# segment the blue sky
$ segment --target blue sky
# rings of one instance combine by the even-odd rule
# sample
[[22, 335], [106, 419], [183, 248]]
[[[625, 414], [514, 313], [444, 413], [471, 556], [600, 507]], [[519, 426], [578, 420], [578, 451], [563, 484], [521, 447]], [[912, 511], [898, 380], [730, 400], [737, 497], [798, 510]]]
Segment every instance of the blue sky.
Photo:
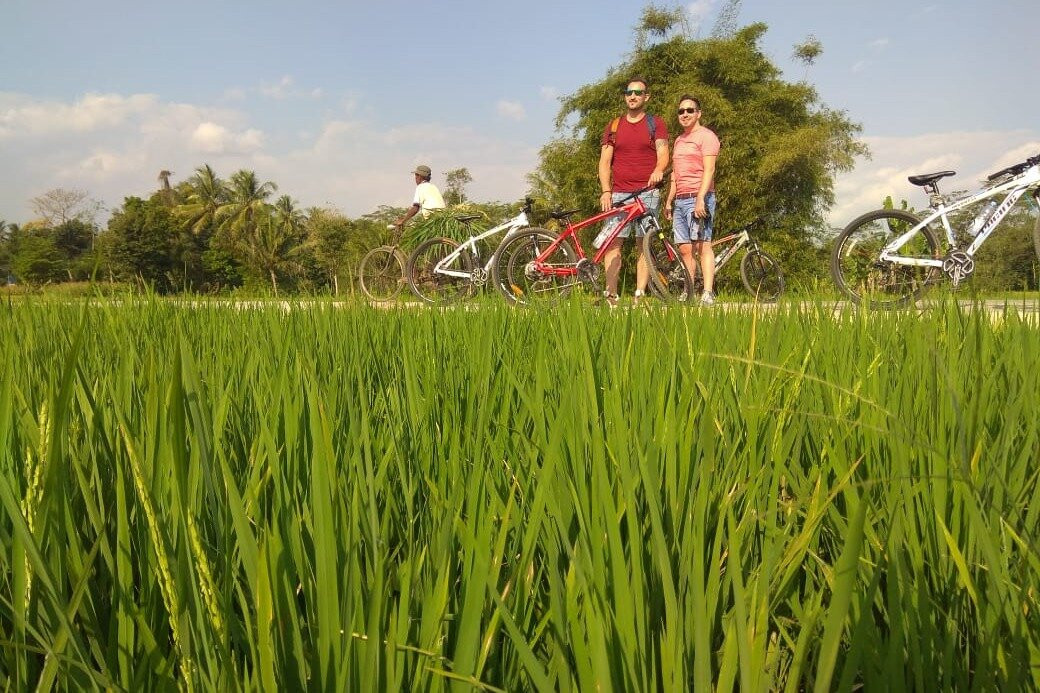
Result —
[[[240, 168], [250, 168], [304, 205], [333, 206], [354, 217], [384, 204], [406, 205], [412, 198], [410, 169], [420, 162], [433, 166], [438, 184], [445, 170], [465, 165], [472, 174], [469, 196], [480, 200], [521, 198], [540, 147], [553, 136], [559, 97], [600, 78], [628, 52], [643, 2], [529, 0], [523, 3], [459, 0], [437, 2], [210, 2], [148, 3], [119, 1], [4, 0], [0, 12], [4, 36], [0, 49], [0, 220], [23, 222], [31, 218], [30, 198], [56, 187], [82, 189], [112, 208], [126, 195], [151, 193], [160, 169], [173, 170], [175, 183], [206, 162], [225, 176]], [[879, 204], [887, 193], [921, 203], [921, 195], [904, 180], [907, 174], [950, 168], [960, 171], [956, 185], [966, 188], [990, 171], [1040, 151], [1040, 91], [1035, 88], [1035, 32], [1040, 23], [1040, 1], [1012, 0], [984, 5], [962, 1], [912, 3], [878, 0], [874, 2], [743, 0], [738, 23], [765, 22], [770, 27], [760, 45], [791, 80], [809, 79], [825, 103], [860, 123], [873, 156], [836, 181], [838, 201], [829, 216], [835, 225]], [[694, 33], [709, 35], [723, 0], [701, 0], [682, 4]], [[812, 33], [823, 43], [824, 53], [809, 70], [791, 59], [792, 46]]]

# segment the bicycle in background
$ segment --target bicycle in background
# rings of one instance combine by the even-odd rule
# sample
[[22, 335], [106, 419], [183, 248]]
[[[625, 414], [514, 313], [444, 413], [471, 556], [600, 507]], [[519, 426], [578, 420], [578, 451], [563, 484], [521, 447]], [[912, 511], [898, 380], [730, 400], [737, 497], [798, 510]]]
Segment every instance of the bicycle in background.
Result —
[[[882, 209], [866, 213], [850, 223], [836, 240], [831, 259], [832, 276], [839, 290], [855, 303], [880, 308], [893, 308], [905, 305], [920, 296], [927, 287], [945, 277], [956, 287], [973, 273], [975, 265], [974, 255], [1027, 190], [1040, 205], [1040, 154], [990, 175], [981, 190], [951, 199], [939, 193], [938, 180], [956, 174], [952, 170], [908, 177], [910, 183], [923, 188], [929, 195], [929, 212], [922, 218], [904, 210]], [[988, 201], [975, 216], [970, 229], [958, 236], [971, 241], [962, 248], [948, 216], [983, 201]], [[1033, 233], [1036, 254], [1040, 257], [1040, 218]], [[945, 233], [945, 246], [940, 245], [939, 225]]]
[[[645, 234], [658, 232], [661, 226], [638, 196], [658, 186], [651, 186], [633, 193], [615, 203], [611, 209], [576, 223], [566, 221], [579, 210], [554, 212], [550, 216], [567, 225], [559, 235], [543, 228], [530, 228], [503, 242], [498, 250], [492, 268], [494, 284], [510, 303], [525, 305], [550, 305], [564, 298], [575, 288], [583, 286], [597, 287], [602, 270], [602, 260], [609, 246], [630, 223], [637, 223]], [[677, 300], [683, 293], [690, 294], [691, 281], [677, 253], [672, 247], [676, 264], [668, 268], [668, 276], [674, 285], [664, 282], [665, 289], [656, 289], [657, 296], [667, 301]], [[621, 221], [602, 242], [593, 257], [586, 256], [578, 236], [580, 230], [607, 220], [613, 216], [622, 216]]]
[[[737, 232], [711, 241], [715, 256], [715, 276], [742, 248], [748, 247], [740, 263], [740, 274], [743, 285], [757, 302], [776, 302], [785, 288], [784, 276], [778, 262], [763, 250], [751, 236], [748, 230], [754, 225], [747, 225]], [[678, 271], [674, 255], [675, 251], [665, 231], [659, 228], [654, 233], [646, 235], [643, 240], [643, 252], [651, 269], [651, 280], [660, 291], [672, 290], [680, 284], [679, 278], [671, 276]], [[699, 271], [692, 279], [692, 292], [678, 296], [678, 300], [683, 301], [701, 294], [703, 286], [703, 276]], [[680, 259], [678, 264], [684, 273], [688, 273]]]
[[[489, 281], [498, 248], [521, 230], [530, 227], [529, 218], [532, 212], [533, 199], [527, 197], [521, 210], [515, 217], [495, 227], [473, 235], [461, 242], [445, 237], [432, 238], [419, 245], [408, 258], [406, 275], [412, 291], [425, 302], [433, 304], [445, 304], [470, 297]], [[502, 241], [482, 264], [481, 244], [484, 240], [505, 233]], [[455, 216], [457, 221], [468, 224], [482, 215]]]
[[369, 299], [376, 302], [385, 302], [394, 300], [406, 282], [405, 272], [407, 259], [400, 246], [402, 232], [401, 228], [391, 224], [387, 227], [392, 230], [391, 242], [372, 249], [363, 256], [358, 268], [360, 288]]

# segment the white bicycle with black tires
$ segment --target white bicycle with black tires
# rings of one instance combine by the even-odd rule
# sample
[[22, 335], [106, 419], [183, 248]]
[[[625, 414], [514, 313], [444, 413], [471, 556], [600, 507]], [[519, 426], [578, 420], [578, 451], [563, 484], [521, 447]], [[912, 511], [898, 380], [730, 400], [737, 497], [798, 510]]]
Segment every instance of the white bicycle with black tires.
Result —
[[[1023, 195], [1027, 192], [1040, 204], [1040, 154], [989, 176], [985, 185], [980, 191], [951, 199], [938, 192], [938, 181], [956, 172], [946, 171], [908, 177], [909, 183], [922, 187], [929, 195], [929, 212], [922, 219], [905, 210], [882, 209], [869, 212], [852, 221], [837, 238], [831, 257], [831, 272], [839, 290], [855, 303], [880, 308], [892, 308], [902, 306], [919, 297], [928, 286], [945, 278], [955, 286], [971, 276], [975, 268], [975, 254]], [[955, 234], [949, 216], [983, 202], [987, 202], [976, 215], [969, 233]], [[1040, 218], [1033, 233], [1035, 252], [1040, 258]], [[940, 225], [945, 237], [945, 245], [940, 245]], [[964, 246], [958, 239], [969, 239]]]
[[[446, 304], [470, 297], [490, 280], [492, 267], [499, 247], [522, 230], [530, 226], [529, 218], [532, 212], [533, 199], [527, 197], [519, 214], [499, 225], [471, 236], [462, 242], [446, 237], [432, 238], [420, 244], [409, 256], [406, 267], [407, 280], [414, 294], [429, 304]], [[504, 236], [484, 261], [482, 255], [483, 241], [499, 234]], [[459, 221], [466, 224], [480, 218], [481, 214], [454, 217]]]

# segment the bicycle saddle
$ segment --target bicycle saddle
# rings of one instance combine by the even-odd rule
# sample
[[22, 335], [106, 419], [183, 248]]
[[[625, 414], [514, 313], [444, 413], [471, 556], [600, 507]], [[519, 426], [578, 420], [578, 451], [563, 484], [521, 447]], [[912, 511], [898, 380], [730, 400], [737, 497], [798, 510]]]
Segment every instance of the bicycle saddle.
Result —
[[924, 186], [932, 184], [942, 178], [955, 175], [956, 171], [943, 171], [934, 173], [912, 176], [908, 177], [908, 181], [912, 184], [918, 186]]
[[554, 219], [561, 221], [566, 221], [568, 217], [576, 213], [581, 210], [575, 209], [571, 210], [560, 210], [554, 211], [549, 213], [549, 216]]
[[454, 216], [454, 218], [461, 223], [465, 223], [481, 218], [482, 215], [478, 214], [471, 214], [467, 215]]

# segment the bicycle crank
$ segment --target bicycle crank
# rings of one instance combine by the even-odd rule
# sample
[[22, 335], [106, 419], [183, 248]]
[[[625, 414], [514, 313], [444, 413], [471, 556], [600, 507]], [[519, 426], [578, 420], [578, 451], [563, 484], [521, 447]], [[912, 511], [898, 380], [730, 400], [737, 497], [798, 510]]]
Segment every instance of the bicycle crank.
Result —
[[474, 268], [471, 273], [471, 282], [476, 286], [481, 287], [485, 285], [489, 278], [489, 274], [487, 270], [483, 268]]
[[945, 257], [943, 261], [943, 271], [950, 279], [954, 287], [958, 286], [960, 282], [967, 278], [974, 272], [975, 266], [975, 262], [973, 258], [965, 252], [960, 250], [954, 250]]
[[583, 258], [576, 264], [577, 275], [581, 281], [589, 284], [593, 284], [597, 282], [599, 278], [601, 270], [600, 266], [588, 258]]

